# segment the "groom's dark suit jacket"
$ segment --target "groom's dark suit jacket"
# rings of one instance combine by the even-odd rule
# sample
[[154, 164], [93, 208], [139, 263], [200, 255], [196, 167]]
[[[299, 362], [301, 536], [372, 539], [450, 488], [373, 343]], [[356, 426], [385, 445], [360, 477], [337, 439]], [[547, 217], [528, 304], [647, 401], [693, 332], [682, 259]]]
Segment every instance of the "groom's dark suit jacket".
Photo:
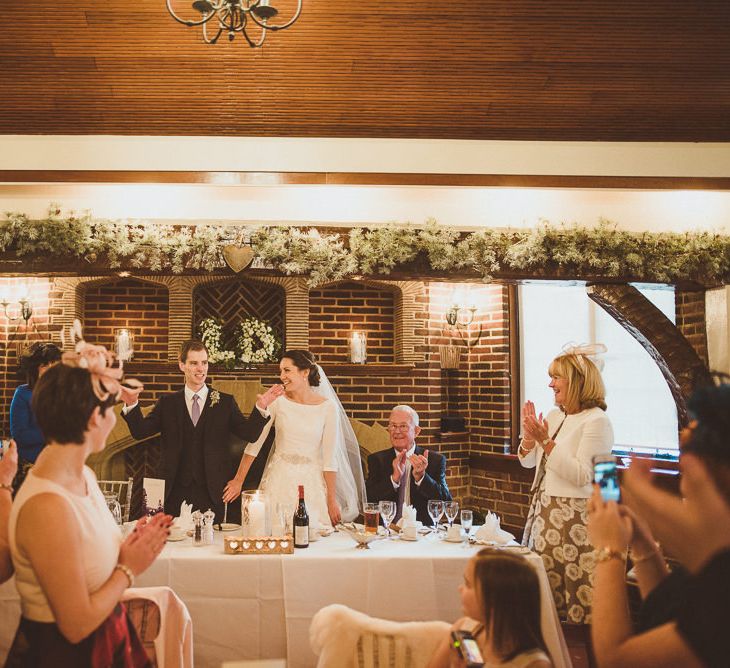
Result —
[[[417, 512], [417, 519], [429, 527], [433, 523], [427, 511], [427, 503], [429, 499], [451, 500], [451, 495], [446, 482], [446, 460], [444, 456], [429, 449], [428, 456], [428, 464], [421, 484], [417, 485], [411, 472], [410, 489], [410, 497], [411, 505], [415, 507]], [[392, 448], [372, 454], [368, 458], [368, 477], [366, 482], [367, 500], [371, 502], [377, 502], [383, 500], [392, 500], [397, 502], [397, 495], [398, 491], [394, 488], [390, 478], [392, 471], [393, 461], [396, 456], [396, 451]], [[424, 448], [416, 446], [415, 453], [420, 455], [424, 453]]]
[[[232, 434], [246, 441], [256, 441], [267, 420], [255, 406], [248, 419], [242, 414], [232, 395], [216, 391], [210, 388], [197, 427], [193, 426], [185, 401], [184, 389], [161, 397], [147, 416], [143, 416], [138, 404], [124, 416], [133, 438], [142, 439], [160, 433], [162, 455], [159, 475], [165, 480], [165, 501], [177, 483], [192, 484], [192, 479], [206, 486], [211, 499], [222, 506], [221, 498], [225, 485], [235, 474], [237, 463], [233, 461], [230, 444]], [[211, 401], [214, 391], [220, 396], [213, 406]], [[201, 466], [204, 470], [204, 481], [202, 477]]]

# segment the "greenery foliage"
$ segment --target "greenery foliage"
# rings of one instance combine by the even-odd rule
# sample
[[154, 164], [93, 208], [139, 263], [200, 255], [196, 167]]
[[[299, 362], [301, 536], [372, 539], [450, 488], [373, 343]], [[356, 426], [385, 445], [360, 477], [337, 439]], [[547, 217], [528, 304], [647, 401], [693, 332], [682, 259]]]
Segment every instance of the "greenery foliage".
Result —
[[615, 223], [602, 219], [593, 227], [565, 224], [555, 225], [545, 221], [530, 229], [485, 229], [465, 233], [429, 220], [421, 227], [406, 223], [353, 229], [346, 233], [326, 233], [316, 229], [278, 226], [228, 226], [220, 224], [179, 225], [158, 224], [141, 221], [113, 221], [93, 218], [90, 214], [63, 213], [52, 204], [47, 217], [36, 221], [21, 213], [8, 213], [0, 223], [0, 251], [22, 257], [101, 262], [112, 268], [142, 268], [154, 271], [178, 273], [188, 270], [212, 271], [226, 267], [221, 250], [229, 243], [251, 242], [259, 264], [289, 275], [306, 275], [311, 286], [361, 275], [383, 275], [414, 263], [438, 272], [471, 272], [487, 280], [501, 273], [550, 277], [628, 279], [671, 283], [686, 279], [709, 285], [730, 280], [730, 235], [707, 232], [667, 233], [637, 233], [620, 230]]

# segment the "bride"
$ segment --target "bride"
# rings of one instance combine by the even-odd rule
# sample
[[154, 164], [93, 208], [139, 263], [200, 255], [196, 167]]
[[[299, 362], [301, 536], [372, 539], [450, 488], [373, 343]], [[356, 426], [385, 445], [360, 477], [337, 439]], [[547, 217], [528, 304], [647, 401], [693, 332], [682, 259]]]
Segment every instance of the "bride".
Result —
[[304, 485], [306, 503], [310, 516], [318, 518], [319, 523], [325, 526], [355, 519], [365, 498], [364, 483], [358, 445], [347, 416], [324, 372], [308, 350], [291, 350], [284, 353], [280, 365], [280, 378], [286, 392], [268, 406], [271, 417], [257, 441], [247, 445], [235, 477], [226, 484], [223, 496], [224, 502], [230, 502], [239, 496], [244, 479], [273, 425], [275, 426], [275, 439], [260, 485], [273, 507], [292, 509], [296, 506], [298, 485]]

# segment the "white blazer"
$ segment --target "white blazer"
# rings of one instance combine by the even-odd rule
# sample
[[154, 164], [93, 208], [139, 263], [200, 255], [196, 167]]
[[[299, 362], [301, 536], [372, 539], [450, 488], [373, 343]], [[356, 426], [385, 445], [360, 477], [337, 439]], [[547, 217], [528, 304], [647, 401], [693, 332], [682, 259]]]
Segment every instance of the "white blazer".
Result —
[[[609, 418], [602, 409], [596, 407], [566, 416], [556, 408], [547, 415], [548, 431], [551, 437], [565, 417], [563, 424], [554, 440], [555, 447], [547, 459], [545, 478], [545, 491], [550, 496], [589, 498], [592, 493], [593, 469], [593, 457], [597, 455], [607, 455], [611, 453], [614, 441], [613, 431]], [[522, 450], [518, 450], [518, 458], [524, 468], [536, 468], [533, 489], [539, 473], [539, 465], [542, 459], [543, 447], [538, 443], [531, 451], [523, 456]]]

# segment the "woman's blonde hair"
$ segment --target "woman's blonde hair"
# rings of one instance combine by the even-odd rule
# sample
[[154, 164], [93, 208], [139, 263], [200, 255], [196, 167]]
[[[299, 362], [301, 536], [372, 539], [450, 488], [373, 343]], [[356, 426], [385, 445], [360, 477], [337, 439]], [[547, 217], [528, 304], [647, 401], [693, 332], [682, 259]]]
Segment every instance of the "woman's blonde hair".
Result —
[[600, 372], [592, 360], [587, 355], [567, 353], [557, 356], [550, 365], [548, 371], [549, 375], [564, 378], [568, 381], [567, 398], [566, 404], [560, 407], [565, 411], [580, 411], [595, 407], [598, 407], [605, 411], [607, 407], [605, 400], [605, 387]]

